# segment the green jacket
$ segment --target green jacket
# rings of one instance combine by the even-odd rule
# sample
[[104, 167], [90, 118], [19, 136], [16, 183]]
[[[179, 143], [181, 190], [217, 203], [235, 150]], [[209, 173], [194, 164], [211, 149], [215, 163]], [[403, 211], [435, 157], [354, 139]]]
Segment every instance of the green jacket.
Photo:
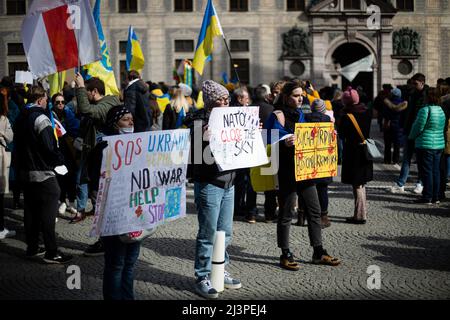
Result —
[[77, 106], [77, 112], [88, 116], [93, 120], [84, 123], [85, 127], [83, 129], [83, 121], [80, 127], [80, 134], [84, 144], [81, 157], [85, 158], [90, 151], [96, 146], [96, 135], [103, 127], [106, 123], [106, 117], [109, 110], [113, 107], [121, 104], [120, 100], [115, 96], [109, 95], [105, 96], [94, 104], [90, 104], [87, 92], [85, 88], [79, 88], [76, 90]]
[[415, 147], [421, 149], [428, 149], [435, 150], [444, 149], [445, 145], [444, 132], [446, 116], [444, 112], [440, 106], [434, 105], [426, 105], [418, 111], [417, 116], [413, 124], [409, 137], [410, 140], [415, 140]]

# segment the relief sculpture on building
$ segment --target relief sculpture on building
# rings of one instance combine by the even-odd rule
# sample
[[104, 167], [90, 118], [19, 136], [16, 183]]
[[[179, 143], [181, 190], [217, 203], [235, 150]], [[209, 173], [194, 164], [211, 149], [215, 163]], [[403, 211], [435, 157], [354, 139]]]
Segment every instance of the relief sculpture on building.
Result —
[[296, 26], [286, 33], [282, 34], [283, 40], [283, 45], [282, 50], [283, 48], [282, 58], [290, 58], [301, 57], [310, 55], [310, 50], [309, 35], [304, 31]]
[[403, 28], [393, 33], [393, 52], [394, 56], [418, 56], [420, 51], [419, 52], [420, 42], [420, 35], [415, 31], [411, 29], [407, 28]]

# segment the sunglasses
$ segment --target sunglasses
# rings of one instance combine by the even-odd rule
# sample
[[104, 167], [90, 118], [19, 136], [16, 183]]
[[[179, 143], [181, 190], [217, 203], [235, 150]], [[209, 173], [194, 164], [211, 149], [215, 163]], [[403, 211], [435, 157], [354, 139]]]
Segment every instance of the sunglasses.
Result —
[[63, 104], [66, 102], [63, 100], [58, 100], [60, 101], [55, 101], [55, 104]]

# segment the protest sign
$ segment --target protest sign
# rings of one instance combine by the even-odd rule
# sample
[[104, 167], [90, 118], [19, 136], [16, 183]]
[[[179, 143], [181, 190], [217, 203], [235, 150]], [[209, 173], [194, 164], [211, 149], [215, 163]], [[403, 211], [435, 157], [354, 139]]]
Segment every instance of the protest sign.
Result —
[[217, 165], [221, 171], [259, 166], [268, 163], [266, 151], [259, 128], [259, 107], [224, 107], [222, 108], [214, 108], [211, 113], [209, 121], [209, 129], [211, 133], [210, 140], [210, 149]]
[[154, 228], [158, 225], [184, 217], [186, 213], [186, 175], [190, 146], [190, 132], [186, 129], [178, 130], [156, 131], [133, 134], [110, 136], [103, 139], [109, 143], [103, 152], [101, 171], [93, 226], [91, 230], [91, 236], [110, 236]]
[[337, 138], [333, 123], [297, 123], [295, 133], [295, 169], [296, 181], [300, 181], [318, 178], [332, 177], [337, 175]]
[[16, 71], [15, 74], [15, 83], [26, 84], [33, 84], [33, 76], [31, 72], [25, 71]]

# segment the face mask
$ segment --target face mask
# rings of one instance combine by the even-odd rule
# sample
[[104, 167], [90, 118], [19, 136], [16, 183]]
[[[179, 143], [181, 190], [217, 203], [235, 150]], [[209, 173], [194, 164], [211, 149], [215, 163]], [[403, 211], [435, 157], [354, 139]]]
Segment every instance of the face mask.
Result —
[[126, 127], [124, 128], [120, 128], [119, 131], [120, 134], [127, 134], [134, 133], [134, 127]]

